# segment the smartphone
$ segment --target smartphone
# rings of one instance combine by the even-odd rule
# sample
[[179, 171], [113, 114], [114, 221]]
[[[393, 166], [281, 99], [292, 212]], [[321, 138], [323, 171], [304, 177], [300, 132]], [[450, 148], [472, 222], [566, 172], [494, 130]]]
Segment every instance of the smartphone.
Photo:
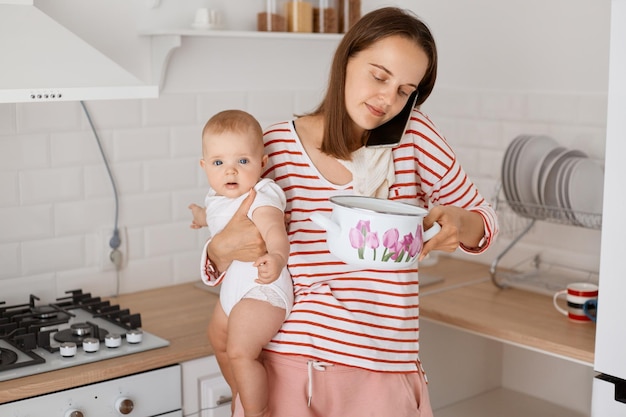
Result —
[[417, 100], [418, 95], [416, 90], [409, 98], [405, 106], [399, 114], [392, 119], [380, 126], [373, 129], [369, 132], [369, 136], [366, 142], [366, 147], [391, 147], [397, 145], [400, 141], [409, 123], [411, 114]]

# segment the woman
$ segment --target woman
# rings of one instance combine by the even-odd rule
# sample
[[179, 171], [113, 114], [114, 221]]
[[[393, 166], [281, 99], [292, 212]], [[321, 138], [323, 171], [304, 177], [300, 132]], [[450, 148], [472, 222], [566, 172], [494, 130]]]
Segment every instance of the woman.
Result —
[[[429, 208], [430, 212], [424, 221], [426, 229], [436, 220], [443, 229], [424, 246], [422, 258], [433, 249], [451, 252], [458, 248], [469, 253], [480, 253], [487, 249], [497, 232], [495, 213], [462, 170], [452, 150], [434, 125], [418, 108], [431, 93], [436, 79], [437, 55], [434, 40], [428, 28], [410, 12], [395, 8], [381, 8], [365, 15], [345, 34], [335, 54], [326, 95], [320, 106], [313, 112], [293, 120], [273, 125], [266, 130], [264, 140], [269, 161], [264, 175], [274, 179], [286, 192], [289, 223], [290, 255], [288, 266], [294, 283], [295, 301], [292, 311], [278, 333], [265, 348], [263, 358], [268, 375], [270, 398], [266, 416], [432, 416], [426, 382], [419, 360], [418, 283], [417, 268], [399, 271], [361, 270], [341, 262], [328, 251], [323, 230], [309, 220], [312, 211], [331, 212], [330, 196], [355, 193], [383, 197]], [[251, 260], [263, 250], [258, 234], [243, 214], [250, 201], [246, 200], [229, 225], [207, 245], [203, 258], [204, 273], [210, 278], [226, 269], [232, 260]], [[364, 148], [369, 131], [391, 119], [400, 112], [414, 91], [418, 96], [409, 126], [398, 145], [386, 152]], [[361, 187], [366, 173], [379, 173], [375, 187]], [[238, 406], [235, 415], [243, 415]]]

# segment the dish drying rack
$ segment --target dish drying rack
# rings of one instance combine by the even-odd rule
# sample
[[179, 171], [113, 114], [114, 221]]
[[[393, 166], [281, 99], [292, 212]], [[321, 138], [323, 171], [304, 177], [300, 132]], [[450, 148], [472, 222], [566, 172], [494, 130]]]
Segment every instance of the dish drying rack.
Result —
[[[502, 259], [533, 227], [537, 221], [544, 221], [552, 223], [582, 227], [600, 231], [602, 224], [602, 214], [582, 212], [564, 208], [531, 204], [508, 200], [501, 195], [502, 187], [501, 183], [497, 185], [493, 206], [501, 220], [508, 220], [509, 230], [514, 237], [511, 241], [492, 262], [490, 266], [490, 274], [492, 283], [499, 288], [505, 288], [511, 286], [523, 287], [541, 292], [552, 293], [563, 288], [575, 277], [576, 281], [590, 281], [597, 279], [598, 273], [593, 271], [585, 271], [564, 265], [548, 264], [542, 261], [539, 254], [523, 261], [506, 271], [498, 271], [498, 265]], [[570, 276], [570, 280], [566, 282], [565, 275]]]

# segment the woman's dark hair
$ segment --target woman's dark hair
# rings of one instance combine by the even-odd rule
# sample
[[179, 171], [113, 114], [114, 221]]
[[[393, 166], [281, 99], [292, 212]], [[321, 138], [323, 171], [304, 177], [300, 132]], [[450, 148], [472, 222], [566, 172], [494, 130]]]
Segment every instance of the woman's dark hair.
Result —
[[345, 87], [347, 63], [350, 58], [382, 39], [392, 36], [400, 36], [413, 41], [422, 48], [428, 58], [428, 67], [423, 78], [417, 87], [418, 95], [416, 108], [426, 100], [433, 90], [437, 73], [437, 53], [434, 39], [428, 27], [414, 14], [410, 11], [394, 7], [385, 7], [367, 13], [352, 26], [342, 39], [336, 50], [331, 67], [328, 86], [325, 97], [319, 107], [309, 114], [314, 115], [324, 114], [325, 125], [321, 151], [325, 153], [341, 159], [350, 159], [350, 153], [362, 146], [361, 138], [353, 138], [350, 133], [352, 124], [345, 105]]

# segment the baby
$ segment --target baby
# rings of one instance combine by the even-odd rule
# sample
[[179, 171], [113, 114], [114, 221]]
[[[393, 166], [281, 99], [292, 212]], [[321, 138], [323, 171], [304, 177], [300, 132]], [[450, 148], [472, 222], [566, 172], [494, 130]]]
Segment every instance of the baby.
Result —
[[286, 200], [283, 190], [270, 179], [259, 179], [268, 160], [264, 150], [262, 129], [257, 120], [248, 113], [238, 110], [227, 110], [214, 115], [206, 124], [202, 133], [202, 158], [199, 163], [206, 174], [210, 188], [205, 200], [205, 209], [195, 204], [189, 206], [193, 214], [192, 229], [208, 226], [211, 236], [219, 233], [254, 187], [256, 196], [248, 213], [264, 239], [268, 252], [253, 263], [234, 261], [219, 280], [205, 283], [209, 285], [222, 284], [220, 291], [220, 300], [215, 309], [209, 328], [209, 336], [222, 372], [233, 392], [233, 401], [239, 394], [246, 416], [261, 415], [267, 411], [267, 385], [265, 369], [258, 359], [262, 349], [278, 331], [293, 305], [292, 281], [286, 267], [289, 251], [289, 244], [284, 219]]

